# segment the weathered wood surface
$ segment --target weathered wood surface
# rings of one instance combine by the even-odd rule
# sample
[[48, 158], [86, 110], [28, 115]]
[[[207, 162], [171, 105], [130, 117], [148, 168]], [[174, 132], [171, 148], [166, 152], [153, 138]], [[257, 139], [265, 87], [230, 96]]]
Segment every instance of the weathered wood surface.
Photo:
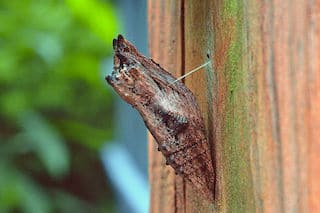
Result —
[[148, 10], [149, 18], [149, 42], [151, 57], [165, 68], [178, 76], [207, 61], [209, 56], [213, 65], [185, 79], [185, 83], [194, 92], [200, 105], [208, 130], [208, 135], [215, 158], [216, 170], [216, 191], [217, 199], [215, 203], [208, 203], [201, 198], [189, 183], [185, 183], [181, 178], [175, 175], [173, 170], [165, 165], [164, 158], [158, 153], [154, 142], [150, 139], [149, 155], [150, 163], [149, 171], [151, 184], [151, 212], [308, 212], [320, 212], [320, 30], [320, 1], [252, 1], [227, 0], [223, 1], [197, 0], [149, 0]]
[[[182, 56], [181, 25], [181, 1], [177, 0], [178, 1], [168, 1], [164, 2], [158, 1], [148, 1], [149, 42], [150, 50], [150, 54], [156, 62], [161, 62], [161, 66], [178, 76], [182, 74], [182, 66], [184, 66], [181, 60]], [[164, 158], [161, 153], [157, 151], [157, 147], [155, 144], [154, 140], [150, 135], [149, 158], [149, 177], [151, 184], [151, 189], [150, 212], [184, 212], [185, 207], [184, 194], [184, 184], [182, 178], [176, 176], [172, 168], [166, 166]]]

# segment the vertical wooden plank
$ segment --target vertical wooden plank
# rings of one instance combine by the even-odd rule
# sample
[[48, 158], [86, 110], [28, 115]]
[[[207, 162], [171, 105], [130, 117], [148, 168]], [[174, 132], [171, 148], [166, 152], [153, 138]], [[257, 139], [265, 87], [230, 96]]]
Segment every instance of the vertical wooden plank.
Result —
[[[299, 210], [303, 212], [310, 210], [308, 206], [308, 200], [314, 199], [313, 196], [307, 195], [309, 190], [313, 191], [312, 187], [307, 188], [308, 182], [307, 176], [311, 174], [308, 170], [309, 166], [313, 166], [315, 161], [308, 161], [310, 154], [310, 147], [318, 144], [319, 140], [311, 139], [307, 132], [313, 131], [314, 125], [312, 119], [318, 120], [316, 115], [308, 121], [309, 108], [309, 104], [317, 103], [309, 93], [310, 72], [316, 61], [310, 61], [308, 57], [309, 53], [309, 27], [314, 28], [310, 21], [310, 17], [308, 14], [308, 3], [301, 1], [275, 1], [271, 2], [264, 2], [261, 8], [263, 8], [262, 39], [262, 82], [258, 82], [259, 85], [265, 82], [261, 89], [262, 93], [266, 94], [266, 101], [262, 100], [261, 106], [265, 106], [269, 105], [269, 112], [265, 113], [260, 110], [267, 118], [266, 126], [272, 127], [264, 136], [260, 135], [258, 139], [262, 139], [268, 137], [271, 143], [266, 145], [260, 145], [262, 151], [272, 149], [270, 156], [261, 160], [262, 164], [262, 172], [265, 184], [272, 181], [276, 184], [274, 186], [262, 185], [260, 198], [264, 203], [263, 207], [264, 211], [271, 212], [277, 211], [286, 212], [290, 212]], [[274, 160], [273, 170], [266, 166], [265, 160]], [[318, 37], [313, 32], [310, 35]], [[271, 193], [273, 196], [264, 196]], [[263, 119], [258, 122], [262, 123]], [[315, 176], [319, 177], [319, 173]]]
[[308, 94], [305, 94], [307, 115], [304, 119], [305, 123], [305, 128], [307, 128], [307, 143], [302, 144], [301, 146], [305, 146], [307, 150], [302, 157], [304, 165], [307, 163], [307, 169], [303, 171], [305, 176], [306, 173], [309, 177], [302, 179], [307, 181], [304, 182], [304, 191], [307, 191], [308, 199], [308, 207], [311, 212], [320, 212], [320, 205], [319, 201], [320, 193], [320, 168], [319, 164], [320, 160], [320, 118], [320, 49], [320, 1], [309, 1], [305, 3], [307, 7], [307, 27], [305, 40], [307, 40], [307, 48], [306, 58], [309, 59], [305, 62], [307, 73], [303, 75], [307, 81], [306, 89]]
[[259, 98], [258, 107], [258, 111], [261, 116], [258, 120], [258, 127], [259, 125], [257, 138], [258, 148], [257, 150], [260, 154], [259, 158], [261, 169], [260, 168], [261, 176], [261, 193], [256, 195], [262, 200], [261, 205], [261, 210], [268, 212], [283, 211], [283, 203], [281, 200], [283, 192], [281, 163], [281, 145], [279, 139], [279, 130], [277, 104], [276, 86], [274, 76], [274, 36], [272, 30], [274, 26], [274, 8], [272, 3], [262, 3], [261, 8], [262, 15], [260, 24], [262, 32], [260, 34], [261, 40], [256, 49], [258, 49], [260, 45], [263, 52], [260, 52], [259, 57], [261, 57], [261, 67], [258, 68], [259, 74], [258, 84], [260, 89], [257, 94]]
[[[212, 28], [212, 14], [211, 10], [212, 6], [212, 1], [208, 0], [200, 1], [190, 0], [186, 0], [183, 5], [184, 17], [184, 23], [183, 40], [184, 48], [183, 61], [185, 65], [184, 73], [187, 72], [203, 64], [212, 59], [212, 43], [213, 45], [212, 37], [213, 33]], [[213, 140], [212, 128], [211, 108], [212, 110], [212, 85], [210, 84], [212, 80], [212, 66], [211, 64], [203, 70], [199, 71], [184, 79], [185, 83], [194, 94], [197, 100], [199, 105], [208, 129], [208, 136], [211, 149], [214, 145]], [[186, 186], [186, 212], [214, 212], [214, 206], [206, 201], [194, 190], [192, 186], [187, 183]], [[215, 175], [211, 178], [215, 179]]]
[[[176, 76], [180, 76], [182, 68], [181, 27], [181, 1], [168, 1], [150, 0], [148, 3], [149, 42], [150, 56], [164, 68]], [[184, 182], [182, 178], [176, 175], [171, 167], [166, 166], [164, 158], [157, 150], [156, 143], [150, 134], [149, 136], [149, 177], [151, 185], [151, 201], [150, 212], [185, 212], [184, 189]]]
[[250, 70], [246, 69], [248, 57], [246, 48], [249, 42], [246, 36], [248, 25], [248, 18], [245, 13], [245, 1], [227, 0], [223, 1], [215, 1], [213, 14], [214, 58], [213, 56], [214, 63], [213, 72], [215, 77], [212, 82], [214, 97], [212, 104], [216, 110], [212, 110], [213, 118], [212, 130], [215, 134], [215, 138], [216, 148], [214, 152], [216, 156], [217, 168], [217, 173], [222, 177], [216, 181], [220, 187], [221, 207], [220, 211], [235, 212], [252, 212], [256, 210], [254, 184], [254, 180], [252, 174], [252, 153], [250, 150], [254, 136], [252, 129], [252, 121], [250, 109], [254, 110], [251, 103], [255, 96], [254, 92], [254, 72], [251, 76]]
[[[185, 83], [195, 94], [206, 122], [216, 168], [216, 200], [214, 204], [208, 204], [200, 198], [190, 185], [175, 177], [171, 170], [164, 166], [162, 157], [156, 153], [154, 147], [150, 147], [150, 179], [152, 183], [152, 211], [157, 212], [290, 212], [294, 211], [307, 212], [320, 212], [318, 199], [320, 195], [320, 74], [320, 1], [284, 0], [263, 1], [251, 0], [220, 0], [210, 1], [182, 0], [178, 2], [149, 0], [150, 46], [153, 58], [167, 69], [171, 70], [175, 69], [184, 73], [212, 58], [212, 65], [186, 79]], [[177, 43], [169, 43], [174, 39]]]

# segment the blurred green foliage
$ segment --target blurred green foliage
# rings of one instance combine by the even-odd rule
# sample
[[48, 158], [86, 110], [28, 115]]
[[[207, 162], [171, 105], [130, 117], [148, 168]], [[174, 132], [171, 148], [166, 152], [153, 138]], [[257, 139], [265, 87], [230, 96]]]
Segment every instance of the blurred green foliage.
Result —
[[105, 86], [104, 79], [100, 72], [102, 60], [112, 52], [110, 43], [115, 34], [117, 26], [114, 9], [110, 2], [99, 0], [47, 0], [43, 1], [33, 0], [16, 1], [12, 0], [1, 0], [0, 5], [0, 212], [29, 212], [33, 213], [60, 212], [110, 212], [112, 207], [111, 195], [105, 182], [105, 178], [99, 158], [98, 151], [104, 141], [111, 137], [112, 123], [109, 117], [112, 113], [111, 102], [111, 96]]

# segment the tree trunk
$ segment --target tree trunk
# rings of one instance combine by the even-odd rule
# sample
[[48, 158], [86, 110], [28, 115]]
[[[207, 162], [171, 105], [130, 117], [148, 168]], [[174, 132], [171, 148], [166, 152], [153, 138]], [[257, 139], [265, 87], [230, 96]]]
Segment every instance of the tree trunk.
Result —
[[320, 1], [296, 1], [284, 0], [280, 1], [228, 0], [223, 1], [197, 0], [149, 0], [148, 8], [149, 40], [151, 57], [163, 67], [177, 77], [211, 59], [213, 64], [187, 78], [184, 82], [195, 94], [206, 122], [209, 140], [214, 156], [216, 175], [216, 201], [212, 203], [205, 202], [189, 183], [185, 182], [181, 177], [175, 175], [173, 169], [165, 165], [164, 157], [159, 153], [151, 136], [149, 151], [149, 170], [151, 185], [151, 212], [296, 212], [320, 212], [320, 35]]

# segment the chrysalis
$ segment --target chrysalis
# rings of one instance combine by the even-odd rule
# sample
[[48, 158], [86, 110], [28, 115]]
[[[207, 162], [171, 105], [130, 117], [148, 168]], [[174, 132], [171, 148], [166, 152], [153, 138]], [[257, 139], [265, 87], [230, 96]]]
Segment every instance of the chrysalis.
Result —
[[113, 40], [114, 58], [114, 69], [111, 75], [106, 77], [106, 80], [125, 101], [133, 106], [141, 115], [147, 127], [157, 142], [159, 152], [160, 150], [166, 159], [166, 163], [172, 167], [178, 175], [182, 175], [186, 179], [191, 182], [206, 199], [213, 201], [214, 197], [214, 172], [208, 143], [206, 138], [204, 122], [200, 112], [199, 107], [193, 94], [188, 88], [169, 73], [152, 60], [147, 58], [138, 52], [137, 49], [119, 34], [118, 38]]

